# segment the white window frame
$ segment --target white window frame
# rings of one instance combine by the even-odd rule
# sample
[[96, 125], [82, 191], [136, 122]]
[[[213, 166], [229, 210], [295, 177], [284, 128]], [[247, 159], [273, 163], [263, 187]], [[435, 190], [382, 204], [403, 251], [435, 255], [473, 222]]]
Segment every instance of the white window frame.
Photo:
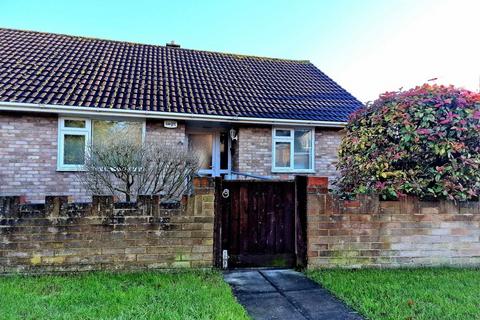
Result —
[[[90, 119], [80, 118], [75, 118], [71, 117], [65, 118], [61, 117], [63, 118], [59, 118], [58, 125], [58, 138], [57, 167], [57, 171], [79, 171], [83, 170], [83, 165], [64, 164], [64, 139], [65, 135], [78, 135], [85, 136], [85, 153], [90, 142], [91, 136], [91, 123]], [[85, 128], [77, 128], [65, 127], [65, 120], [85, 121]]]
[[[315, 173], [315, 128], [311, 127], [272, 127], [272, 173]], [[312, 167], [308, 169], [294, 169], [294, 134], [295, 130], [311, 130], [311, 142], [310, 163]], [[288, 142], [290, 145], [290, 167], [277, 167], [275, 159], [276, 159], [276, 142]], [[276, 130], [285, 130], [290, 132], [290, 136], [276, 136]]]
[[[217, 177], [223, 174], [228, 178], [231, 174], [231, 162], [232, 162], [230, 149], [231, 147], [231, 140], [229, 135], [227, 135], [227, 157], [228, 155], [227, 169], [220, 169], [220, 131], [216, 130], [198, 130], [192, 129], [187, 131], [187, 135], [193, 135], [197, 134], [201, 135], [206, 134], [212, 135], [212, 169], [199, 169], [198, 174], [202, 176], [208, 176]], [[187, 141], [190, 143], [190, 140]]]
[[[142, 144], [145, 140], [146, 127], [146, 123], [145, 119], [141, 120], [136, 119], [116, 118], [91, 118], [69, 117], [62, 117], [64, 116], [58, 118], [58, 136], [57, 141], [58, 145], [57, 152], [57, 171], [84, 171], [84, 165], [78, 165], [64, 164], [64, 135], [81, 135], [85, 136], [85, 152], [87, 152], [89, 146], [92, 140], [92, 122], [96, 120], [102, 121], [119, 121], [138, 122], [142, 122]], [[65, 127], [65, 120], [70, 120], [85, 121], [85, 128], [77, 128]]]

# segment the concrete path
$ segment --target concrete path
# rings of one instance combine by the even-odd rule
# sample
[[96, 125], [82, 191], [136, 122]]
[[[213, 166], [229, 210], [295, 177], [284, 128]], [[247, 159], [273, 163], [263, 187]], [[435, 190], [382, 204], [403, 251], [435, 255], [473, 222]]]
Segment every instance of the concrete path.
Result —
[[298, 272], [282, 269], [284, 270], [240, 270], [228, 271], [224, 273], [224, 280], [230, 284], [237, 299], [246, 309], [250, 316], [256, 320], [270, 319], [285, 320], [296, 319], [321, 320], [325, 319], [332, 320], [359, 320], [363, 318], [350, 309], [319, 285]]

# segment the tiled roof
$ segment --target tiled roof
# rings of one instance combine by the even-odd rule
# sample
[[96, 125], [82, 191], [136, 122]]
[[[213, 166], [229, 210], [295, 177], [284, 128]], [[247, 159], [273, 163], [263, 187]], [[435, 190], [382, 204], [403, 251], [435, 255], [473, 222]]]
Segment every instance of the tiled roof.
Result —
[[359, 107], [361, 103], [308, 61], [297, 61], [237, 55], [97, 39], [19, 30], [0, 29], [0, 101], [73, 106], [171, 112], [211, 115], [305, 120], [346, 121], [349, 114]]

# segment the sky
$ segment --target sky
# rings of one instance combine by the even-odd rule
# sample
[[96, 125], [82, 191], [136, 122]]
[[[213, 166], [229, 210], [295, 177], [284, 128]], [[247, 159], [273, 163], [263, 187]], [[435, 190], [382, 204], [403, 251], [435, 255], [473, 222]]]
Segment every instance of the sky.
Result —
[[480, 0], [275, 0], [216, 1], [172, 0], [168, 1], [76, 0], [0, 0], [0, 27], [41, 31], [162, 45], [173, 40], [185, 48], [292, 59], [309, 60], [364, 103], [373, 100], [381, 93], [422, 84], [431, 79], [430, 83], [452, 84], [476, 91], [480, 89]]

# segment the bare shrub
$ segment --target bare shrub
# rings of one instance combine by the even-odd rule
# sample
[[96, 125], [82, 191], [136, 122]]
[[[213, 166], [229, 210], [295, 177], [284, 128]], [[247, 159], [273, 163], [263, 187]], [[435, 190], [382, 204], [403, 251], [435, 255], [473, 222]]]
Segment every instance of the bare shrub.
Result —
[[112, 195], [123, 195], [126, 201], [130, 201], [138, 195], [161, 195], [163, 200], [177, 200], [188, 190], [190, 182], [198, 170], [198, 158], [182, 146], [173, 146], [162, 143], [149, 143], [139, 144], [135, 139], [129, 139], [128, 135], [117, 134], [100, 143], [94, 143], [88, 149], [85, 161], [84, 172], [79, 173], [77, 177], [85, 188], [93, 194]]

